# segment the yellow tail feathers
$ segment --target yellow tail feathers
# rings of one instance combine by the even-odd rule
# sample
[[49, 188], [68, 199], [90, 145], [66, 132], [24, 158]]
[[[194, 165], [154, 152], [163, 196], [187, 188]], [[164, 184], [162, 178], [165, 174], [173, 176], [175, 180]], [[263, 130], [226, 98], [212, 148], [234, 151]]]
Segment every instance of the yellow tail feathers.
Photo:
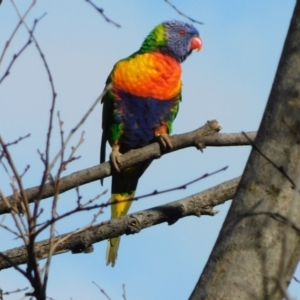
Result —
[[117, 257], [117, 253], [119, 246], [120, 241], [120, 237], [116, 237], [118, 238], [113, 238], [109, 240], [108, 241], [106, 255], [106, 265], [112, 264], [111, 265], [113, 268], [116, 262]]
[[[128, 200], [134, 198], [135, 192], [134, 190], [131, 194], [126, 193], [122, 194], [124, 195], [118, 194], [112, 194], [111, 198], [111, 202], [120, 202], [111, 205], [111, 218], [117, 218], [126, 215], [129, 209], [132, 202], [132, 201]], [[114, 266], [117, 258], [117, 254], [120, 242], [120, 237], [116, 237], [109, 240], [108, 241], [106, 256], [106, 265], [110, 265], [110, 263], [113, 268]]]

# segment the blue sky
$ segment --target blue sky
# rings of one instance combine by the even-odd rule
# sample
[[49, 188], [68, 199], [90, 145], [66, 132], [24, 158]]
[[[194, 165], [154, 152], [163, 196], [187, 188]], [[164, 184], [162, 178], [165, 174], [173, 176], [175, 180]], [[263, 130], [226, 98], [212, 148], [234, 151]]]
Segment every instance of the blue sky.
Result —
[[[236, 132], [257, 130], [267, 101], [295, 2], [294, 0], [254, 0], [250, 1], [228, 0], [174, 1], [174, 4], [191, 17], [202, 21], [205, 25], [196, 25], [203, 40], [203, 49], [198, 53], [193, 53], [183, 65], [183, 100], [173, 128], [175, 134], [193, 130], [204, 124], [207, 120], [216, 119], [222, 124], [223, 132]], [[39, 0], [27, 19], [29, 25], [46, 11], [47, 15], [38, 24], [35, 34], [50, 66], [58, 96], [56, 110], [60, 111], [66, 134], [72, 129], [102, 91], [105, 81], [115, 62], [137, 50], [150, 30], [162, 21], [175, 19], [186, 20], [163, 1], [95, 1], [111, 19], [122, 25], [120, 29], [108, 23], [84, 0], [69, 1]], [[88, 255], [72, 255], [68, 253], [54, 257], [47, 296], [57, 299], [106, 299], [91, 282], [99, 284], [112, 299], [122, 299], [122, 284], [126, 284], [127, 300], [144, 299], [186, 299], [191, 292], [208, 258], [229, 207], [228, 203], [217, 207], [220, 212], [216, 217], [186, 218], [170, 226], [164, 224], [147, 229], [136, 235], [122, 237], [117, 263], [114, 268], [105, 267], [106, 242], [96, 244], [94, 252]], [[0, 86], [0, 132], [7, 143], [31, 132], [31, 137], [10, 149], [20, 173], [29, 163], [30, 169], [24, 178], [25, 187], [38, 185], [43, 168], [36, 149], [44, 151], [51, 97], [50, 85], [42, 63], [35, 48], [32, 44], [17, 61], [10, 74]], [[227, 148], [206, 148], [203, 154], [192, 148], [170, 154], [154, 162], [140, 180], [137, 195], [176, 186], [228, 165], [228, 170], [197, 183], [185, 190], [146, 199], [134, 203], [129, 211], [133, 212], [182, 198], [238, 176], [242, 173], [250, 151], [250, 147], [231, 147]], [[64, 175], [98, 164], [101, 133], [101, 107], [99, 104], [82, 128], [85, 132], [85, 141], [76, 154], [82, 157], [69, 165]], [[18, 20], [17, 16], [9, 0], [5, 0], [0, 8], [0, 52]], [[27, 282], [13, 270], [0, 271], [0, 287], [6, 291], [29, 286]], [[88, 223], [92, 217], [92, 213], [81, 213], [57, 224], [57, 232], [61, 234], [75, 229]], [[13, 56], [29, 37], [23, 27], [17, 34], [10, 47], [0, 68], [0, 78]], [[103, 189], [98, 181], [81, 187], [80, 192], [84, 199], [88, 200], [110, 187], [110, 179], [105, 179]], [[76, 205], [76, 191], [70, 191], [60, 196], [59, 213], [65, 212]], [[12, 236], [0, 230], [0, 252], [19, 245]], [[51, 143], [51, 155], [53, 158], [60, 146], [58, 123], [55, 117], [54, 133]], [[11, 194], [9, 181], [4, 171], [0, 168], [1, 188], [7, 196]], [[300, 295], [300, 286], [293, 281], [290, 290], [292, 296]], [[22, 12], [31, 2], [26, 0], [15, 0]], [[43, 218], [47, 219], [51, 202], [49, 198], [43, 204], [45, 211]], [[99, 217], [99, 222], [109, 219], [109, 210]], [[80, 130], [70, 144], [68, 150], [78, 142]], [[14, 294], [4, 299], [20, 299], [21, 295]], [[11, 224], [10, 216], [6, 216], [5, 223]], [[108, 200], [108, 194], [101, 199]]]

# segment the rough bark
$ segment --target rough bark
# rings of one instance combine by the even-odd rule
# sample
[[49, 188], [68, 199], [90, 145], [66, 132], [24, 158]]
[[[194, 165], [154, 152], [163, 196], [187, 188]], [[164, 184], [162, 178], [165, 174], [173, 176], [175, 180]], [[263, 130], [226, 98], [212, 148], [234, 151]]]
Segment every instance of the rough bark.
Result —
[[297, 1], [274, 82], [256, 140], [231, 207], [210, 257], [200, 278], [189, 299], [193, 300], [242, 299], [270, 299], [274, 300], [286, 297], [286, 289], [299, 260], [300, 250], [300, 199], [299, 195], [300, 181], [300, 15], [300, 2]]
[[[92, 250], [92, 244], [114, 237], [126, 234], [134, 234], [144, 229], [167, 221], [169, 225], [174, 224], [178, 219], [192, 215], [197, 216], [205, 215], [214, 216], [217, 212], [212, 208], [228, 200], [232, 199], [236, 191], [237, 186], [240, 180], [240, 177], [228, 181], [202, 192], [174, 202], [135, 213], [90, 227], [83, 231], [76, 233], [70, 233], [58, 236], [54, 238], [54, 243], [58, 243], [54, 250], [53, 254], [59, 254], [71, 251], [74, 253], [89, 252]], [[26, 248], [23, 246], [0, 253], [0, 270], [12, 267], [14, 265], [26, 263], [28, 258]], [[38, 260], [48, 257], [49, 251], [49, 239], [35, 243], [35, 253]]]

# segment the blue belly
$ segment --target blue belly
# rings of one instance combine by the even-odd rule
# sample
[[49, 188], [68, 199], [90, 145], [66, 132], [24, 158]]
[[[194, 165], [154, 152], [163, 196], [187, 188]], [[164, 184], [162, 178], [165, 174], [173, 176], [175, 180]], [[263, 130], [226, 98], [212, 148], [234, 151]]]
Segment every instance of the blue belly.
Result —
[[118, 125], [120, 124], [124, 124], [124, 129], [119, 141], [121, 146], [122, 147], [131, 149], [145, 146], [155, 141], [155, 137], [154, 133], [156, 128], [167, 122], [172, 122], [176, 115], [173, 110], [177, 111], [177, 107], [179, 101], [177, 97], [173, 99], [163, 101], [151, 98], [145, 98], [123, 93], [120, 96], [122, 100], [115, 100], [115, 106], [114, 123]]

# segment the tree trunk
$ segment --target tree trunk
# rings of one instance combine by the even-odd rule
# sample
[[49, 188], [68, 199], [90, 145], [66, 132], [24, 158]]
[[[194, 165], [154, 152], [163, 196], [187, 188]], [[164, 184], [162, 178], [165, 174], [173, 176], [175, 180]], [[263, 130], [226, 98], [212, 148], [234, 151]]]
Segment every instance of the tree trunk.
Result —
[[286, 289], [299, 260], [300, 248], [300, 198], [299, 194], [300, 182], [300, 1], [297, 1], [275, 79], [273, 85], [257, 138], [248, 161], [236, 195], [213, 250], [202, 274], [189, 300], [204, 299], [244, 299], [270, 299], [275, 300], [287, 297]]

